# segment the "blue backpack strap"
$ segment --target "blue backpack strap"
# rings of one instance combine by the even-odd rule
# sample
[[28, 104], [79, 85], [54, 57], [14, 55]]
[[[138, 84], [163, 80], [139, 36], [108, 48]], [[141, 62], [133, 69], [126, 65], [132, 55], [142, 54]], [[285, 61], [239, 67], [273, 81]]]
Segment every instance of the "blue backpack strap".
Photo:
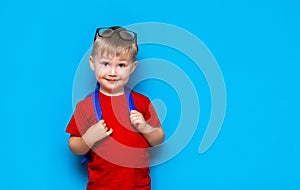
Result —
[[[94, 110], [96, 117], [97, 122], [101, 120], [102, 118], [102, 111], [99, 100], [99, 93], [100, 85], [97, 81], [96, 87], [94, 92], [90, 94], [87, 96], [93, 95], [93, 100], [92, 98]], [[81, 165], [85, 165], [86, 163], [90, 161], [91, 157], [90, 150], [89, 152], [85, 154], [81, 162]]]
[[131, 90], [127, 88], [125, 88], [126, 100], [127, 98], [129, 112], [133, 110], [136, 110], [136, 107], [135, 107], [132, 95]]
[[[93, 102], [94, 110], [96, 117], [97, 122], [98, 122], [102, 119], [102, 115], [103, 116], [101, 107], [99, 99], [99, 94], [100, 84], [97, 82], [96, 88], [93, 95]], [[125, 93], [128, 104], [128, 108], [129, 112], [129, 114], [131, 110], [136, 110], [136, 107], [135, 107], [131, 91], [129, 88], [125, 88]], [[89, 151], [84, 157], [81, 162], [81, 165], [83, 165], [88, 162], [89, 162], [91, 157], [91, 156]]]
[[91, 156], [89, 151], [88, 153], [85, 154], [81, 162], [81, 164], [82, 166], [89, 162], [91, 160]]
[[96, 88], [93, 96], [93, 102], [94, 110], [96, 117], [97, 122], [99, 122], [102, 118], [102, 111], [99, 99], [99, 94], [100, 84], [97, 82]]

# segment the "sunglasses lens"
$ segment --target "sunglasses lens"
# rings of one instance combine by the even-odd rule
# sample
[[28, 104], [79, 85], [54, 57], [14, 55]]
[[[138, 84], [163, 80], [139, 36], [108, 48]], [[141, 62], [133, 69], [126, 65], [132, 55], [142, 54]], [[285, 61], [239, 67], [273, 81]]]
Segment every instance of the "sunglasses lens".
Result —
[[134, 40], [135, 38], [135, 33], [131, 32], [132, 31], [123, 30], [119, 32], [120, 35], [122, 39], [127, 40]]
[[100, 29], [98, 32], [99, 36], [104, 37], [110, 37], [114, 34], [114, 30], [110, 29]]
[[94, 40], [95, 41], [97, 37], [98, 36], [106, 38], [109, 38], [113, 36], [116, 32], [119, 33], [119, 37], [120, 37], [124, 40], [132, 41], [136, 40], [136, 34], [134, 32], [126, 30], [120, 30], [118, 27], [117, 29], [111, 28], [98, 28], [96, 32], [96, 34]]

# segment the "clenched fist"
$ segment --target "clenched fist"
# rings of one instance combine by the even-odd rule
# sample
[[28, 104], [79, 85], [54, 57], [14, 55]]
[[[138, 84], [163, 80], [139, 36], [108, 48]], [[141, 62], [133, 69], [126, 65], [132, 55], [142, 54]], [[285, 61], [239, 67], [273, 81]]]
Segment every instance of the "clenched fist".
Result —
[[142, 133], [148, 133], [153, 131], [153, 128], [147, 124], [142, 114], [139, 112], [135, 110], [132, 110], [130, 113], [130, 118], [131, 124], [135, 127], [136, 127], [137, 130]]
[[92, 147], [94, 144], [108, 136], [110, 136], [112, 134], [113, 130], [111, 127], [108, 131], [108, 129], [104, 120], [100, 120], [99, 122], [89, 128], [86, 132], [82, 137], [86, 144], [90, 147]]

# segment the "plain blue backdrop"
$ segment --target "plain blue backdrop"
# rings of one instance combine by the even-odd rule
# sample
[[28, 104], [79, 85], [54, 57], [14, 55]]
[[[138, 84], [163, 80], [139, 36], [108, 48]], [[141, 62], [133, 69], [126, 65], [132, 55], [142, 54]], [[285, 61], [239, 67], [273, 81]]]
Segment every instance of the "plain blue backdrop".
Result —
[[[300, 50], [299, 24], [300, 20], [300, 6], [297, 0], [235, 1], [231, 0], [191, 1], [161, 1], [156, 0], [148, 1], [73, 1], [67, 0], [39, 1], [35, 0], [23, 1], [5, 0], [0, 2], [0, 19], [1, 29], [0, 33], [1, 67], [0, 73], [1, 93], [0, 105], [1, 127], [1, 169], [0, 188], [8, 190], [17, 189], [84, 189], [87, 180], [85, 168], [78, 165], [81, 159], [70, 152], [67, 145], [68, 136], [64, 131], [72, 113], [72, 86], [77, 67], [82, 57], [91, 45], [95, 29], [100, 26], [127, 25], [143, 22], [162, 22], [178, 26], [191, 32], [204, 42], [214, 55], [221, 69], [226, 84], [227, 96], [227, 110], [223, 126], [218, 138], [210, 149], [204, 154], [198, 154], [198, 147], [201, 140], [209, 117], [210, 107], [209, 91], [203, 75], [195, 76], [190, 72], [192, 80], [198, 77], [201, 102], [202, 118], [193, 138], [180, 154], [167, 162], [151, 168], [153, 190], [178, 189], [230, 190], [251, 189], [271, 189], [300, 190], [300, 124], [299, 120], [300, 96], [299, 82], [300, 60], [299, 56]], [[175, 58], [182, 59], [176, 52], [160, 47], [145, 46], [141, 51], [144, 57], [152, 57], [166, 59], [180, 65]], [[171, 136], [175, 126], [165, 125], [167, 138]], [[172, 124], [172, 118], [168, 118], [164, 124]]]

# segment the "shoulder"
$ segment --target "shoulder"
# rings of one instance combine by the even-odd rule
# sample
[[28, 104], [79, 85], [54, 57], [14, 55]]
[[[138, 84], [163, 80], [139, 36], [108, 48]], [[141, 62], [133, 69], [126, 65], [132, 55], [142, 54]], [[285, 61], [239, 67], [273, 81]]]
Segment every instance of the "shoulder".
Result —
[[136, 110], [140, 112], [144, 117], [144, 118], [150, 125], [155, 127], [157, 126], [161, 126], [160, 122], [155, 109], [150, 100], [148, 97], [140, 93], [134, 92], [132, 92], [133, 100], [136, 107]]
[[150, 102], [149, 98], [146, 96], [140, 93], [135, 91], [131, 91], [132, 95], [134, 101], [145, 101]]
[[88, 108], [92, 108], [93, 104], [92, 105], [92, 100], [93, 94], [88, 95], [86, 98], [85, 98], [79, 101], [76, 106], [76, 110], [87, 110]]
[[131, 91], [133, 99], [134, 104], [137, 110], [143, 113], [147, 112], [148, 108], [151, 103], [150, 99], [146, 96], [145, 95], [135, 91]]
[[95, 124], [95, 115], [93, 111], [92, 96], [89, 96], [79, 101], [76, 105], [72, 118], [72, 123], [71, 121], [67, 129], [71, 132], [70, 133], [76, 136], [82, 136], [80, 135], [85, 133], [85, 132], [94, 121]]

